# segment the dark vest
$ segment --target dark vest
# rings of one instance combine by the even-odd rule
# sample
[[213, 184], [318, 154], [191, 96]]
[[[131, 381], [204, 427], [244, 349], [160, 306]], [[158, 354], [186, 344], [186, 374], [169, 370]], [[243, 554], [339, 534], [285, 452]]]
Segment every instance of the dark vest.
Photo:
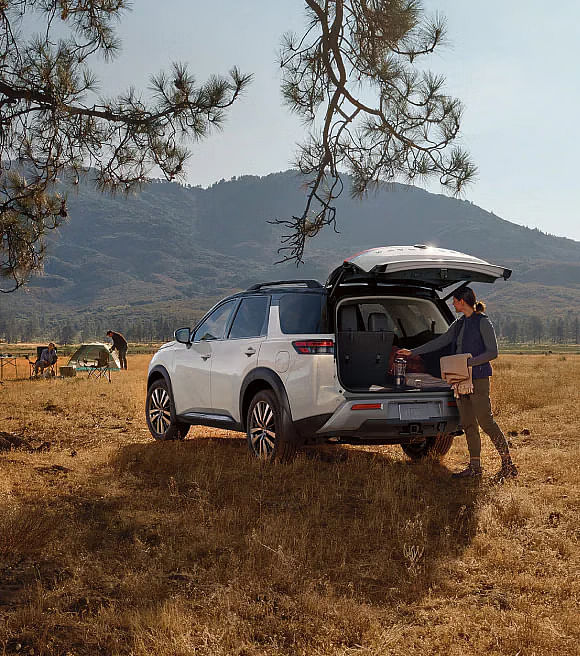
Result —
[[[460, 321], [464, 324], [459, 328], [462, 333], [461, 348], [461, 352], [466, 353], [471, 353], [473, 357], [480, 355], [486, 350], [480, 330], [480, 322], [485, 315], [474, 313], [468, 318], [464, 316]], [[488, 362], [483, 364], [472, 367], [472, 375], [473, 379], [478, 379], [488, 377], [492, 375], [492, 365]]]

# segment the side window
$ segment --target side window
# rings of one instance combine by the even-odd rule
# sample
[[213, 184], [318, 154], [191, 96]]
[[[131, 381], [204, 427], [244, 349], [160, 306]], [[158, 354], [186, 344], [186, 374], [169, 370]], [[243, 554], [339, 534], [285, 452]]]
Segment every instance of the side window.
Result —
[[225, 303], [220, 306], [206, 318], [202, 324], [196, 329], [193, 340], [195, 342], [205, 340], [210, 340], [223, 339], [226, 327], [232, 312], [237, 302], [233, 300]]
[[229, 336], [230, 339], [256, 337], [262, 335], [269, 303], [269, 297], [265, 296], [254, 296], [242, 299], [231, 328]]
[[319, 334], [324, 333], [327, 328], [324, 313], [326, 297], [320, 294], [309, 294], [289, 293], [281, 296], [279, 303], [280, 321], [282, 332], [286, 334]]

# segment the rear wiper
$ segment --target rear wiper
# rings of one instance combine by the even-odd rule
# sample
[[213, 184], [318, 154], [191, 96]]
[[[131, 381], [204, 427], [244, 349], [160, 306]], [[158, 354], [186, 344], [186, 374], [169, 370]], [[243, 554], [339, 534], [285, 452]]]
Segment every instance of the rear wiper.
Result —
[[399, 318], [398, 317], [397, 322], [401, 330], [403, 337], [407, 338], [407, 334], [402, 322], [401, 318]]

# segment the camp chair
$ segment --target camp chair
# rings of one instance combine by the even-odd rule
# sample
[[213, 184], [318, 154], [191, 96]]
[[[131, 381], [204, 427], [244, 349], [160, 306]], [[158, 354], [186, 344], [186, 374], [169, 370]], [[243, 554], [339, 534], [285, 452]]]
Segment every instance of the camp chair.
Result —
[[88, 370], [88, 378], [103, 378], [108, 379], [109, 383], [111, 382], [111, 377], [109, 365], [109, 353], [103, 351], [98, 354], [97, 360], [85, 362]]
[[[47, 378], [56, 376], [56, 362], [44, 368], [40, 373], [35, 376], [34, 371], [36, 361], [39, 359], [44, 349], [48, 348], [48, 346], [36, 346], [36, 356], [34, 359], [30, 359], [29, 355], [24, 355], [29, 364], [29, 378], [32, 379], [36, 377], [43, 377]], [[56, 353], [58, 357], [58, 351], [55, 349]]]

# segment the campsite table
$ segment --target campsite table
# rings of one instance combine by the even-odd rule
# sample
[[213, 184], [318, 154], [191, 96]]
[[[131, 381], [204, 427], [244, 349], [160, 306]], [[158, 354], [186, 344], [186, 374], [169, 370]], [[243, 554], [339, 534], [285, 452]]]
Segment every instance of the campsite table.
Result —
[[16, 376], [18, 376], [17, 367], [17, 357], [10, 354], [0, 354], [0, 380], [3, 380], [3, 371], [5, 366], [13, 366], [16, 370]]

